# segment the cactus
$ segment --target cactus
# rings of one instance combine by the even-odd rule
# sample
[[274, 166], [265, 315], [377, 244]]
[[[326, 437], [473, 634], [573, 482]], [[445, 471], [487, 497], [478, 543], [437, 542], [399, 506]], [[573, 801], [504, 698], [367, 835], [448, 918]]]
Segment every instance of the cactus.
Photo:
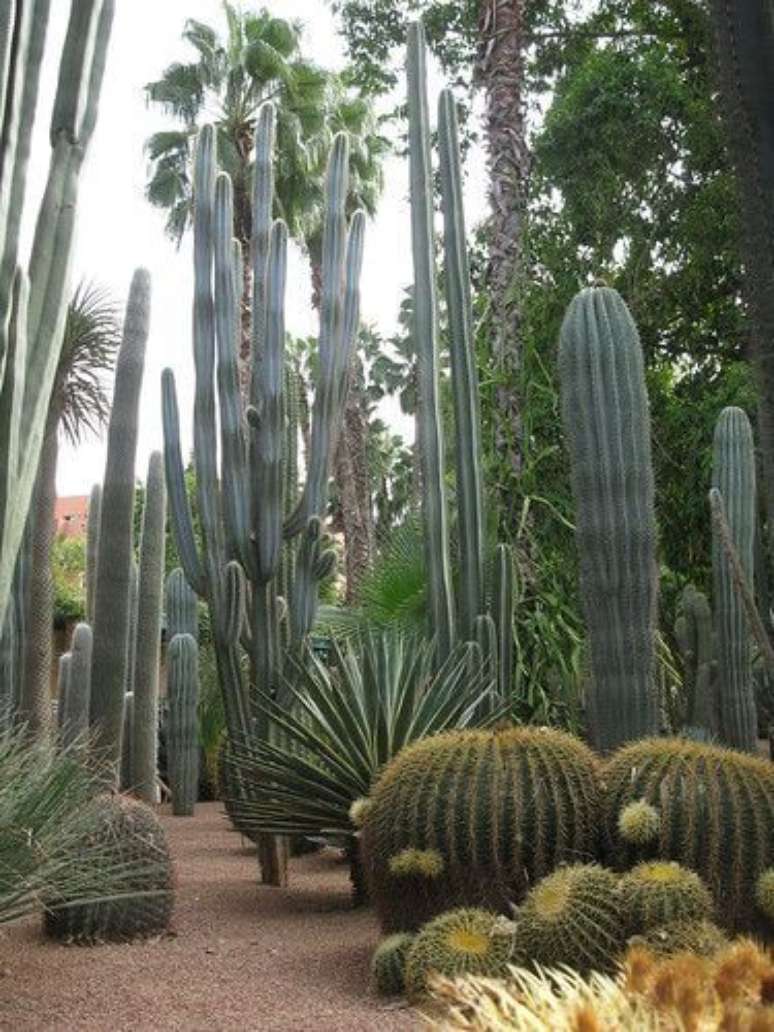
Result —
[[708, 737], [717, 732], [718, 723], [715, 690], [712, 613], [706, 596], [689, 583], [682, 593], [680, 600], [680, 614], [675, 624], [675, 635], [681, 652], [684, 675], [684, 689], [687, 703], [686, 716], [687, 725], [694, 734], [699, 732]]
[[589, 734], [594, 745], [604, 753], [621, 743], [658, 732], [658, 710], [653, 681], [657, 593], [656, 534], [649, 409], [644, 376], [644, 362], [636, 327], [620, 295], [610, 288], [591, 288], [581, 291], [570, 304], [561, 331], [559, 359], [563, 420], [571, 461], [583, 604], [590, 645], [592, 676], [589, 688]]
[[659, 860], [640, 863], [622, 877], [619, 888], [622, 917], [630, 934], [638, 934], [675, 922], [693, 922], [705, 920], [712, 916], [713, 902], [710, 892], [696, 873], [685, 868], [676, 862]]
[[91, 627], [86, 623], [78, 623], [73, 633], [64, 700], [60, 693], [60, 727], [63, 746], [67, 747], [86, 733], [88, 726], [91, 686], [91, 665], [93, 638]]
[[[681, 739], [652, 739], [623, 748], [611, 757], [602, 772], [605, 789], [603, 797], [603, 850], [606, 861], [621, 871], [644, 859], [674, 860], [697, 873], [708, 887], [718, 907], [719, 920], [731, 931], [754, 931], [757, 926], [753, 900], [756, 878], [770, 865], [774, 850], [774, 767], [766, 761], [715, 746]], [[643, 847], [627, 841], [618, 830], [621, 813], [634, 800], [644, 800], [659, 812], [660, 821], [658, 837]]]
[[405, 967], [408, 953], [415, 939], [415, 935], [408, 933], [397, 933], [387, 937], [379, 943], [371, 959], [371, 974], [377, 993], [382, 996], [402, 995], [405, 991], [406, 985]]
[[161, 635], [162, 599], [164, 576], [166, 498], [162, 454], [154, 451], [149, 459], [140, 551], [137, 617], [133, 690], [134, 700], [132, 747], [133, 753], [132, 766], [135, 794], [147, 803], [155, 803], [157, 799], [158, 687]]
[[530, 890], [522, 906], [516, 911], [513, 943], [514, 963], [525, 966], [532, 964], [553, 968], [566, 964], [583, 975], [592, 971], [604, 972], [613, 969], [624, 944], [615, 874], [595, 864], [576, 864], [571, 866], [561, 867], [543, 879]]
[[16, 611], [14, 605], [10, 604], [7, 609], [4, 620], [0, 628], [0, 728], [3, 732], [10, 727], [13, 719], [17, 678], [18, 658], [18, 640], [16, 622]]
[[177, 634], [189, 634], [198, 642], [199, 635], [197, 605], [196, 596], [185, 577], [182, 568], [178, 567], [171, 571], [167, 577], [165, 590], [166, 604], [166, 618], [167, 640], [170, 643]]
[[513, 923], [492, 913], [477, 908], [460, 908], [440, 915], [425, 925], [415, 937], [406, 957], [405, 978], [407, 994], [411, 997], [419, 997], [427, 991], [429, 978], [434, 974], [451, 978], [466, 975], [477, 975], [495, 978], [506, 976], [513, 949]]
[[755, 885], [755, 901], [756, 905], [762, 914], [774, 925], [774, 867], [768, 867], [758, 878]]
[[728, 939], [717, 925], [707, 919], [697, 921], [677, 921], [661, 926], [651, 928], [642, 934], [630, 938], [628, 942], [630, 946], [642, 946], [659, 956], [669, 956], [681, 953], [688, 953], [704, 957], [711, 957], [728, 945]]
[[123, 699], [121, 751], [120, 751], [118, 783], [121, 791], [126, 792], [132, 792], [134, 788], [133, 757], [134, 711], [134, 692], [126, 692]]
[[94, 610], [96, 579], [99, 549], [99, 540], [101, 516], [102, 486], [94, 483], [91, 490], [88, 511], [86, 555], [86, 619], [92, 626], [94, 621]]
[[[481, 905], [507, 913], [511, 901], [519, 901], [529, 885], [564, 861], [595, 858], [599, 815], [594, 759], [587, 747], [567, 734], [544, 729], [514, 728], [498, 731], [464, 731], [438, 735], [407, 747], [388, 765], [372, 791], [362, 833], [362, 849], [371, 897], [385, 932], [412, 930], [450, 906]], [[414, 874], [400, 870], [407, 857], [413, 860]], [[432, 870], [419, 862], [433, 856]], [[397, 862], [399, 874], [390, 869]]]
[[618, 819], [618, 833], [624, 841], [639, 846], [643, 846], [655, 841], [658, 837], [660, 829], [660, 817], [658, 811], [644, 800], [636, 800], [623, 808]]
[[[713, 575], [717, 649], [720, 722], [720, 737], [728, 745], [750, 752], [756, 751], [757, 727], [753, 685], [750, 629], [716, 525], [713, 535]], [[752, 582], [756, 511], [755, 459], [752, 431], [749, 421], [742, 409], [730, 407], [723, 410], [716, 424], [713, 451], [713, 487], [719, 491], [725, 503], [727, 520], [733, 543], [747, 581]]]
[[198, 792], [199, 768], [199, 752], [197, 714], [198, 690], [198, 645], [190, 634], [179, 634], [172, 639], [168, 651], [168, 672], [167, 693], [169, 705], [168, 762], [169, 780], [172, 797], [173, 815], [192, 816]]
[[120, 757], [124, 698], [127, 674], [130, 609], [130, 584], [133, 542], [134, 473], [138, 426], [138, 409], [149, 323], [150, 279], [147, 271], [140, 269], [134, 273], [127, 306], [123, 339], [117, 359], [114, 395], [108, 433], [108, 445], [102, 499], [99, 544], [100, 557], [95, 588], [95, 609], [90, 722], [95, 731], [94, 756], [101, 767], [106, 784], [116, 782]]
[[[127, 872], [120, 895], [110, 900], [86, 904], [65, 900], [50, 900], [44, 919], [44, 930], [49, 937], [59, 940], [89, 943], [104, 941], [126, 941], [165, 932], [169, 926], [174, 900], [172, 862], [161, 822], [147, 805], [122, 796], [103, 795], [93, 801], [93, 829], [89, 840], [92, 847], [108, 847], [115, 867], [125, 867]], [[132, 867], [143, 873], [131, 877]]]
[[28, 273], [17, 267], [30, 149], [47, 30], [50, 2], [4, 6], [7, 45], [0, 61], [0, 93], [3, 97], [2, 132], [3, 145], [0, 157], [0, 414], [0, 627], [9, 603], [15, 563], [22, 540], [36, 474], [49, 402], [62, 343], [81, 170], [94, 130], [114, 9], [114, 0], [72, 4], [67, 36], [62, 52], [50, 134], [52, 150], [47, 181], [35, 228]]
[[71, 656], [71, 652], [66, 652], [59, 656], [57, 667], [57, 691], [56, 702], [57, 726], [61, 730], [63, 723], [68, 686]]

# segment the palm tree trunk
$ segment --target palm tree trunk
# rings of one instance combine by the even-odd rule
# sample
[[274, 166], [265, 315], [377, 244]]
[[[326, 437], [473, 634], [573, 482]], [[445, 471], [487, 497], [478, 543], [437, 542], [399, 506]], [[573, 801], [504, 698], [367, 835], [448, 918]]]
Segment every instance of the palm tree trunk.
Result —
[[54, 596], [51, 555], [54, 533], [54, 515], [56, 496], [56, 474], [58, 454], [58, 435], [59, 409], [54, 404], [49, 408], [33, 499], [33, 515], [31, 527], [31, 558], [27, 625], [24, 642], [25, 657], [19, 709], [20, 720], [25, 722], [32, 738], [43, 739], [48, 736], [51, 724], [51, 704], [50, 683], [52, 659], [53, 607]]
[[479, 33], [480, 45], [477, 78], [485, 93], [486, 109], [486, 135], [489, 165], [491, 214], [489, 240], [489, 279], [492, 310], [492, 346], [498, 381], [494, 419], [495, 450], [507, 467], [500, 486], [503, 517], [506, 528], [514, 528], [517, 518], [514, 479], [519, 476], [521, 467], [521, 422], [518, 383], [521, 360], [519, 284], [523, 269], [522, 229], [530, 167], [530, 157], [527, 144], [524, 96], [524, 18], [525, 0], [479, 0]]
[[341, 433], [335, 456], [335, 477], [339, 494], [345, 544], [346, 604], [355, 604], [360, 583], [372, 563], [374, 544], [374, 531], [371, 493], [367, 459], [368, 428], [362, 379], [362, 366], [357, 354], [353, 354], [348, 373], [348, 389]]

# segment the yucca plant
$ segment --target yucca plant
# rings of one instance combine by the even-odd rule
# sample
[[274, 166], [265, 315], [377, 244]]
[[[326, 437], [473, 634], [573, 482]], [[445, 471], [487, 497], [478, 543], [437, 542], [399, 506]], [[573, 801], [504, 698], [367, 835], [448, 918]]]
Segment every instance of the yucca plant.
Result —
[[455, 649], [440, 669], [434, 672], [432, 643], [398, 632], [363, 631], [342, 646], [334, 642], [331, 665], [327, 667], [309, 651], [295, 664], [285, 688], [292, 698], [291, 707], [281, 706], [266, 696], [261, 704], [271, 726], [268, 740], [235, 743], [228, 760], [234, 774], [232, 781], [245, 786], [241, 798], [225, 800], [231, 814], [247, 832], [324, 837], [345, 846], [352, 860], [355, 888], [360, 889], [356, 850], [356, 828], [351, 811], [354, 803], [367, 797], [382, 768], [408, 743], [449, 729], [496, 722], [504, 713], [495, 703], [492, 680], [476, 645], [468, 643]]
[[119, 897], [124, 894], [137, 895], [138, 869], [117, 862], [114, 854], [93, 835], [94, 809], [89, 805], [99, 787], [94, 776], [83, 764], [83, 746], [80, 741], [57, 751], [46, 743], [30, 743], [23, 727], [0, 737], [0, 924], [20, 919], [46, 906], [46, 902], [64, 898], [76, 904]]

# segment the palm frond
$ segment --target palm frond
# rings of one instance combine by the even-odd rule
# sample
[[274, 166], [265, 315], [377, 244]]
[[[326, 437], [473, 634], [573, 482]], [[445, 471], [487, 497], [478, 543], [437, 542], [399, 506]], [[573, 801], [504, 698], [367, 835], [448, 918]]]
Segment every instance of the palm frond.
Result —
[[145, 89], [146, 97], [149, 102], [158, 103], [164, 111], [190, 126], [195, 124], [203, 105], [205, 97], [205, 83], [202, 77], [201, 65], [197, 63], [184, 64], [176, 62], [167, 67], [159, 80], [146, 84]]

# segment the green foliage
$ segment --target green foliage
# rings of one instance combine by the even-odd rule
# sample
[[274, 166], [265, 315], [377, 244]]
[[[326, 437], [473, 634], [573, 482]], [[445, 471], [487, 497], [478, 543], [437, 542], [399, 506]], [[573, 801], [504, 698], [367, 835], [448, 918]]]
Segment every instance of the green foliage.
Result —
[[233, 744], [234, 758], [226, 763], [229, 783], [245, 785], [240, 799], [233, 790], [226, 799], [230, 812], [248, 834], [263, 831], [281, 834], [329, 835], [350, 838], [356, 830], [350, 814], [353, 803], [368, 796], [383, 768], [410, 743], [452, 728], [495, 720], [499, 714], [491, 704], [491, 680], [481, 668], [470, 670], [470, 647], [460, 647], [438, 671], [434, 670], [432, 645], [397, 632], [370, 632], [354, 637], [345, 647], [333, 646], [333, 662], [328, 668], [309, 651], [296, 666], [294, 680], [287, 684], [291, 701], [289, 709], [264, 696], [262, 706], [270, 722], [269, 740]]
[[673, 861], [657, 861], [643, 861], [621, 877], [619, 893], [621, 907], [620, 914], [630, 934], [640, 934], [654, 928], [677, 922], [695, 922], [712, 918], [713, 902], [710, 892], [696, 873], [685, 868]]
[[405, 973], [406, 989], [409, 997], [420, 997], [428, 990], [430, 977], [435, 974], [452, 978], [467, 975], [477, 975], [495, 978], [506, 976], [513, 949], [511, 922], [485, 910], [473, 908], [460, 908], [440, 915], [423, 926], [412, 942], [407, 955]]
[[57, 623], [84, 619], [86, 610], [86, 588], [85, 584], [86, 566], [86, 549], [85, 540], [81, 537], [58, 536], [53, 540], [51, 560], [54, 589], [54, 618]]
[[624, 937], [617, 894], [618, 881], [615, 874], [595, 864], [575, 864], [559, 868], [540, 881], [529, 891], [523, 904], [516, 912], [513, 942], [514, 963], [524, 966], [534, 964], [549, 968], [567, 965], [584, 975], [592, 971], [608, 971], [613, 968], [623, 947]]
[[167, 930], [174, 901], [172, 862], [162, 826], [152, 809], [144, 804], [120, 795], [103, 796], [95, 798], [86, 811], [85, 833], [80, 841], [70, 842], [68, 861], [74, 867], [85, 865], [91, 848], [99, 848], [118, 866], [129, 871], [120, 897], [91, 903], [81, 903], [65, 891], [49, 896], [44, 923], [45, 933], [54, 939], [87, 943], [106, 941], [128, 941], [138, 937], [161, 934]]
[[377, 993], [382, 996], [401, 995], [405, 992], [405, 968], [408, 952], [416, 937], [410, 933], [398, 933], [387, 937], [381, 941], [374, 952], [371, 961], [371, 974]]
[[[768, 761], [715, 746], [681, 739], [654, 739], [629, 745], [611, 756], [603, 771], [603, 851], [607, 862], [621, 871], [644, 859], [672, 860], [697, 873], [708, 887], [717, 906], [719, 920], [730, 931], [753, 931], [757, 928], [754, 901], [754, 884], [774, 854], [774, 768]], [[622, 811], [633, 801], [644, 800], [657, 810], [660, 818], [658, 838], [642, 846], [627, 841], [620, 834], [619, 821]]]
[[[450, 906], [482, 905], [507, 913], [510, 903], [521, 899], [531, 884], [563, 862], [595, 858], [599, 815], [595, 759], [587, 747], [569, 735], [546, 729], [512, 728], [496, 731], [458, 731], [420, 741], [405, 749], [389, 764], [373, 790], [363, 829], [363, 853], [372, 899], [385, 932], [412, 930]], [[437, 851], [444, 866], [432, 879], [395, 877], [390, 864], [406, 850]]]

